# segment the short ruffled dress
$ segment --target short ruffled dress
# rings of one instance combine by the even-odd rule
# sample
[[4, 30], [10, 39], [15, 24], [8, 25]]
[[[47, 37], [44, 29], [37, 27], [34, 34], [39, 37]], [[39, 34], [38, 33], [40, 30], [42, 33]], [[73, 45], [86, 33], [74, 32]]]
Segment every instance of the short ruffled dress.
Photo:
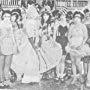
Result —
[[59, 25], [58, 29], [58, 33], [60, 33], [60, 37], [59, 35], [57, 35], [56, 40], [62, 47], [63, 53], [63, 55], [66, 55], [66, 52], [65, 47], [67, 46], [68, 40], [67, 36], [64, 35], [68, 32], [68, 30], [67, 26], [64, 26], [64, 27], [61, 25]]
[[[66, 48], [66, 51], [69, 52], [71, 53], [69, 54], [71, 54], [78, 57], [83, 57], [87, 55], [90, 55], [90, 48], [88, 44], [87, 43], [83, 44], [81, 43], [83, 43], [84, 33], [82, 29], [87, 30], [85, 27], [86, 26], [83, 26], [82, 24], [78, 26], [74, 26], [72, 30], [69, 34], [70, 35], [69, 40], [69, 42]], [[87, 33], [87, 35], [88, 35], [88, 34]]]
[[38, 82], [40, 78], [39, 61], [38, 57], [35, 51], [30, 43], [26, 34], [24, 34], [22, 30], [18, 30], [14, 33], [15, 35], [15, 37], [17, 44], [19, 52], [18, 54], [14, 55], [12, 64], [12, 68], [16, 73], [18, 77], [24, 74], [24, 78], [23, 76], [22, 81], [23, 83]]
[[17, 50], [17, 48], [14, 37], [13, 30], [11, 22], [3, 21], [2, 22], [0, 25], [0, 53], [4, 55], [10, 55], [14, 54]]
[[47, 41], [43, 41], [41, 45], [41, 47], [38, 52], [40, 60], [40, 72], [43, 73], [48, 71], [49, 70], [50, 70], [55, 67], [60, 63], [62, 56], [62, 49], [61, 45], [56, 42], [52, 40], [45, 40]]

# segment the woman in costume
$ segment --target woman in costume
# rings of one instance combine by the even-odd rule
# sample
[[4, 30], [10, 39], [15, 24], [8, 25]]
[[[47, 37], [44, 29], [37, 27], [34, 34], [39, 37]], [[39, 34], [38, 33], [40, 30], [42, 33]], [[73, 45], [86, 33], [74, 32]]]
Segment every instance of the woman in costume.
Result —
[[[83, 10], [85, 17], [85, 18], [83, 22], [86, 26], [88, 31], [88, 38], [87, 43], [90, 47], [90, 11], [87, 7], [85, 10], [84, 8], [84, 12]], [[87, 76], [86, 86], [89, 87], [90, 87], [90, 60], [89, 62], [90, 58], [89, 59], [85, 58], [87, 59], [83, 60], [84, 64], [84, 75]]]
[[50, 24], [51, 16], [49, 12], [44, 12], [42, 15], [42, 27], [41, 31], [42, 29], [41, 34], [41, 45], [39, 49], [38, 48], [38, 52], [40, 60], [40, 64], [41, 68], [40, 66], [40, 72], [43, 74], [52, 69], [56, 67], [59, 63], [61, 59], [62, 55], [62, 49], [60, 45], [56, 42], [54, 41], [52, 36], [51, 33], [51, 28]]
[[82, 25], [83, 14], [80, 12], [76, 11], [73, 16], [74, 20], [74, 24], [71, 25], [69, 29], [68, 38], [69, 42], [66, 48], [67, 52], [69, 52], [71, 56], [72, 63], [72, 67], [74, 78], [72, 82], [72, 84], [76, 81], [77, 77], [76, 79], [77, 75], [76, 66], [78, 67], [79, 73], [81, 77], [83, 73], [82, 68], [83, 70], [81, 62], [81, 58], [85, 56], [85, 55], [89, 55], [90, 53], [90, 49], [88, 45], [87, 46], [86, 42], [88, 38], [88, 35], [86, 26], [83, 24]]
[[65, 74], [64, 75], [65, 65], [65, 60], [66, 52], [65, 48], [67, 44], [68, 40], [67, 35], [68, 29], [68, 25], [66, 21], [66, 15], [61, 12], [60, 14], [60, 11], [57, 15], [57, 17], [55, 21], [54, 30], [54, 38], [57, 43], [61, 45], [62, 49], [62, 56], [63, 54], [62, 59], [59, 66], [58, 67], [59, 71], [58, 69], [58, 76], [59, 78], [63, 78]]
[[[39, 61], [38, 56], [35, 50], [35, 46], [33, 46], [34, 44], [34, 37], [35, 39], [37, 35], [36, 30], [37, 32], [39, 25], [38, 27], [38, 23], [37, 19], [38, 21], [37, 17], [37, 14], [34, 14], [38, 12], [30, 13], [28, 13], [32, 11], [30, 10], [33, 10], [31, 7], [29, 12], [29, 7], [28, 9], [26, 23], [24, 23], [24, 25], [23, 29], [19, 28], [21, 29], [16, 28], [14, 31], [14, 35], [16, 36], [14, 36], [17, 43], [19, 53], [13, 57], [12, 69], [16, 72], [17, 75], [19, 80], [20, 80], [20, 78], [22, 79], [22, 83], [38, 82], [40, 81], [41, 76], [40, 76]], [[23, 76], [23, 78], [21, 78], [22, 74]], [[36, 16], [33, 17], [33, 15], [36, 15]], [[33, 6], [32, 7], [35, 9]]]
[[17, 48], [14, 38], [13, 30], [12, 25], [10, 20], [11, 14], [11, 12], [7, 10], [8, 11], [4, 11], [3, 14], [3, 20], [0, 25], [0, 33], [1, 31], [0, 38], [0, 44], [1, 52], [0, 50], [1, 55], [0, 53], [0, 58], [1, 62], [0, 60], [1, 64], [0, 62], [1, 69], [0, 67], [1, 71], [0, 72], [2, 73], [0, 77], [1, 77], [1, 84], [3, 84], [3, 81], [5, 85], [9, 85], [10, 83], [10, 72], [9, 74], [10, 70], [10, 69], [12, 61], [13, 55], [17, 52]]

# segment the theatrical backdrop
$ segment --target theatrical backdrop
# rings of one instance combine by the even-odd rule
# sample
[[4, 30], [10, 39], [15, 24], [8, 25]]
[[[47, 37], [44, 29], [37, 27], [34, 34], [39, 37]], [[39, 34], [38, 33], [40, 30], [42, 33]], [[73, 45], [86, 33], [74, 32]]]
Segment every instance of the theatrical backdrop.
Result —
[[[90, 0], [33, 0], [40, 4], [44, 1], [50, 1], [50, 2], [54, 1], [55, 7], [58, 8], [64, 6], [70, 8], [72, 7], [72, 9], [77, 8], [82, 8], [88, 5], [89, 5], [90, 1]], [[18, 7], [21, 3], [23, 1], [27, 2], [27, 0], [0, 0], [0, 4], [5, 8], [8, 8], [6, 7], [11, 8], [12, 7], [13, 8]]]

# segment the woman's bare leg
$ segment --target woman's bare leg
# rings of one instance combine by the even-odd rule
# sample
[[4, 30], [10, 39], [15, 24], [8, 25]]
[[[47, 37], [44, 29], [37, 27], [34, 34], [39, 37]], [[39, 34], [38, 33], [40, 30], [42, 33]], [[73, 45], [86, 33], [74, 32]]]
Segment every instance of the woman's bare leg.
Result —
[[74, 84], [77, 78], [76, 79], [77, 74], [76, 65], [76, 59], [72, 54], [71, 56], [72, 66], [73, 78], [72, 84]]
[[88, 63], [88, 68], [87, 79], [86, 86], [90, 87], [90, 63]]
[[4, 71], [6, 80], [9, 79], [10, 79], [10, 69], [12, 61], [12, 55], [9, 55], [5, 57], [5, 66]]
[[84, 63], [83, 67], [84, 65], [84, 75], [87, 75], [88, 71], [88, 64], [86, 63]]
[[60, 70], [61, 68], [60, 72], [61, 70], [60, 77], [63, 78], [64, 77], [64, 73], [65, 67], [65, 54], [62, 58], [61, 63], [61, 64], [60, 68], [61, 66]]
[[83, 74], [83, 70], [82, 65], [81, 58], [78, 58], [77, 56], [76, 60], [76, 64], [78, 68], [80, 76], [81, 75]]
[[5, 64], [4, 55], [0, 55], [0, 82], [4, 81], [4, 66]]
[[60, 61], [59, 65], [56, 66], [56, 73], [58, 78], [63, 78], [65, 74], [64, 75], [65, 65], [65, 57], [64, 55]]

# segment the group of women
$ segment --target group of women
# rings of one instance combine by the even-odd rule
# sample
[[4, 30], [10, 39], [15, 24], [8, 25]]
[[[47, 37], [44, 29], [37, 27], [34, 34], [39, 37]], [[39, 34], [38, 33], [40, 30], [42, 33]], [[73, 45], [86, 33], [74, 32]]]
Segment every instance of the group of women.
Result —
[[[43, 9], [40, 8], [38, 4], [34, 4], [33, 2], [28, 2], [28, 8], [23, 7], [19, 9], [15, 9], [11, 11], [7, 10], [2, 10], [1, 8], [0, 15], [0, 86], [8, 86], [12, 84], [11, 80], [11, 76], [10, 69], [14, 70], [17, 76], [17, 81], [21, 81], [22, 83], [39, 82], [43, 76], [43, 74], [50, 70], [54, 68], [56, 68], [56, 76], [59, 80], [59, 78], [64, 78], [65, 74], [65, 61], [68, 54], [69, 52], [72, 65], [73, 79], [72, 84], [74, 84], [77, 78], [77, 73], [81, 76], [84, 74], [87, 78], [87, 85], [90, 86], [89, 69], [90, 68], [88, 64], [87, 63], [89, 60], [83, 64], [82, 59], [82, 58], [87, 57], [90, 55], [90, 49], [89, 45], [90, 45], [89, 35], [90, 13], [88, 9], [85, 9], [83, 13], [79, 11], [75, 11], [74, 13], [71, 11], [67, 12], [67, 14], [61, 11], [57, 10], [51, 10], [49, 6], [47, 5], [43, 7]], [[78, 68], [78, 73], [77, 71]]]

